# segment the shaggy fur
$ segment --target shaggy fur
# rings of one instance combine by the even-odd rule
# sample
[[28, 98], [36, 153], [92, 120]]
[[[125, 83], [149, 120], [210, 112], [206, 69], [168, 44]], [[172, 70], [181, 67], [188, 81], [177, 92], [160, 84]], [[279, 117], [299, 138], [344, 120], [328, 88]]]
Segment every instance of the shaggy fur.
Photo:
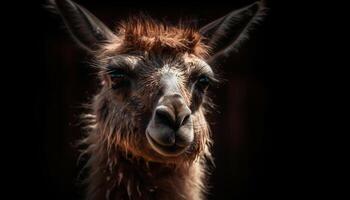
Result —
[[209, 54], [209, 47], [203, 43], [204, 38], [197, 30], [183, 23], [181, 23], [176, 26], [167, 24], [155, 20], [145, 15], [141, 14], [138, 16], [131, 17], [127, 20], [121, 22], [117, 29], [116, 38], [102, 48], [103, 53], [113, 54], [117, 53], [122, 54], [135, 51], [151, 53], [167, 53], [175, 55], [181, 53], [187, 53], [195, 55], [201, 58], [206, 58]]
[[[167, 26], [161, 23], [157, 24], [154, 20], [148, 18], [147, 20], [133, 18], [118, 27], [117, 37], [101, 46], [96, 56], [96, 63], [101, 78], [102, 86], [100, 91], [95, 97], [91, 105], [91, 113], [85, 116], [89, 130], [86, 137], [81, 143], [88, 147], [82, 152], [90, 157], [86, 166], [89, 170], [87, 199], [94, 200], [109, 199], [113, 200], [120, 199], [160, 199], [164, 200], [179, 199], [194, 200], [203, 199], [207, 188], [206, 178], [207, 168], [205, 163], [207, 159], [211, 160], [211, 155], [209, 150], [211, 143], [209, 127], [205, 117], [206, 110], [204, 105], [208, 104], [208, 99], [204, 93], [192, 91], [186, 87], [191, 81], [191, 77], [208, 67], [201, 58], [206, 57], [208, 48], [201, 42], [202, 38], [198, 32], [183, 26]], [[185, 100], [191, 106], [195, 141], [186, 152], [176, 157], [165, 157], [158, 154], [150, 147], [145, 137], [145, 129], [158, 98], [159, 76], [163, 70], [168, 70], [178, 74]], [[108, 74], [110, 67], [121, 67], [125, 67], [132, 68], [137, 77], [138, 85], [131, 91], [114, 91], [111, 87], [113, 83]], [[177, 66], [168, 68], [162, 66]]]

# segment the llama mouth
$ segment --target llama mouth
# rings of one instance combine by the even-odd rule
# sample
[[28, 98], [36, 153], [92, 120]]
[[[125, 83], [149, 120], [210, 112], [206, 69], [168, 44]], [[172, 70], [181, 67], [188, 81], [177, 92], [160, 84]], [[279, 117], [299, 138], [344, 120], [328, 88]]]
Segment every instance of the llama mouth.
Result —
[[179, 155], [186, 151], [187, 147], [182, 147], [178, 145], [175, 143], [174, 145], [170, 146], [165, 146], [161, 145], [154, 140], [146, 130], [146, 137], [149, 143], [154, 150], [158, 153], [164, 156], [170, 157], [174, 157]]

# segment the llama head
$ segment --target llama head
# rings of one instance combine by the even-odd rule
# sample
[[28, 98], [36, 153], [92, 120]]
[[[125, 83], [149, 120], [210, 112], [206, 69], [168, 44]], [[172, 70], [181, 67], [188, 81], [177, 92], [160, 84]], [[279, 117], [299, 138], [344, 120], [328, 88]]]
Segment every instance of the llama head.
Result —
[[102, 87], [99, 94], [95, 98], [93, 105], [96, 118], [96, 128], [99, 133], [95, 140], [106, 144], [107, 152], [123, 151], [135, 157], [157, 162], [176, 163], [183, 161], [191, 161], [200, 155], [209, 154], [208, 147], [210, 143], [209, 127], [205, 117], [208, 98], [206, 93], [208, 86], [216, 81], [215, 75], [211, 66], [221, 62], [234, 53], [239, 44], [244, 40], [249, 29], [258, 19], [261, 9], [261, 3], [255, 3], [239, 10], [233, 12], [197, 30], [182, 24], [175, 26], [158, 22], [146, 16], [135, 17], [120, 23], [116, 31], [112, 31], [88, 11], [79, 5], [68, 0], [56, 1], [51, 2], [64, 21], [75, 41], [96, 58], [96, 62]]

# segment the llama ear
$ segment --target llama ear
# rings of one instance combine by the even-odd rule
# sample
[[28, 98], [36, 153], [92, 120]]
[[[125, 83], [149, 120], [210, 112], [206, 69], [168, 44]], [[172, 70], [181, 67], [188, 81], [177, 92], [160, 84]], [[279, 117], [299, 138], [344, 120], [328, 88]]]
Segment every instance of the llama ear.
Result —
[[264, 6], [262, 2], [256, 2], [252, 4], [237, 10], [233, 11], [226, 15], [206, 25], [200, 29], [200, 33], [206, 38], [208, 39], [208, 45], [211, 50], [211, 57], [207, 61], [211, 64], [216, 64], [220, 62], [221, 64], [229, 57], [234, 53], [238, 51], [238, 49], [242, 43], [244, 41], [248, 38], [248, 34], [251, 29], [255, 25], [261, 20], [265, 10]]
[[49, 0], [49, 8], [60, 15], [74, 40], [83, 48], [89, 52], [91, 52], [97, 49], [99, 43], [109, 40], [115, 37], [111, 30], [92, 14], [81, 6], [69, 0]]

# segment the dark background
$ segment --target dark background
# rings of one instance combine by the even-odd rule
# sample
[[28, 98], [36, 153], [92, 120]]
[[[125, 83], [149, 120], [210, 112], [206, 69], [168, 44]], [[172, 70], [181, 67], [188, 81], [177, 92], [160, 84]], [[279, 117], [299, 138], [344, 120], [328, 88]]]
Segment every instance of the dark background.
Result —
[[[306, 112], [299, 112], [301, 107], [306, 107], [304, 103], [310, 101], [303, 95], [314, 90], [300, 90], [307, 68], [302, 68], [295, 62], [295, 58], [304, 56], [301, 52], [297, 52], [297, 36], [302, 25], [293, 23], [298, 17], [291, 19], [285, 15], [285, 6], [267, 0], [268, 13], [263, 22], [252, 31], [249, 39], [227, 65], [217, 70], [225, 79], [218, 88], [211, 88], [217, 110], [210, 117], [214, 141], [213, 151], [216, 165], [210, 180], [211, 189], [208, 199], [223, 199], [282, 198], [296, 196], [300, 193], [312, 189], [308, 186], [309, 176], [304, 176], [300, 179], [300, 174], [308, 170], [303, 161], [296, 162], [301, 145], [293, 142], [304, 138], [294, 136], [309, 131], [303, 125], [308, 117]], [[15, 6], [20, 14], [11, 25], [18, 27], [13, 33], [20, 44], [12, 45], [11, 52], [12, 73], [4, 73], [3, 79], [10, 87], [5, 99], [17, 106], [3, 106], [10, 111], [9, 122], [4, 125], [11, 130], [6, 136], [15, 137], [4, 141], [5, 147], [4, 155], [10, 158], [6, 165], [16, 172], [7, 174], [6, 184], [17, 191], [11, 193], [14, 199], [33, 196], [37, 199], [81, 199], [83, 190], [76, 178], [84, 163], [77, 163], [78, 150], [74, 146], [75, 142], [82, 137], [79, 115], [84, 111], [82, 104], [87, 103], [96, 91], [94, 72], [88, 65], [89, 57], [76, 46], [65, 30], [59, 18], [49, 13], [43, 6], [45, 1], [27, 5]], [[229, 3], [209, 2], [143, 3], [132, 1], [102, 1], [84, 0], [79, 2], [112, 28], [118, 20], [136, 12], [143, 11], [156, 18], [165, 18], [172, 23], [182, 17], [190, 17], [198, 19], [198, 24], [203, 25], [234, 10], [253, 2], [246, 0], [236, 0]], [[289, 30], [285, 29], [287, 21]], [[310, 64], [304, 61], [303, 65]]]

